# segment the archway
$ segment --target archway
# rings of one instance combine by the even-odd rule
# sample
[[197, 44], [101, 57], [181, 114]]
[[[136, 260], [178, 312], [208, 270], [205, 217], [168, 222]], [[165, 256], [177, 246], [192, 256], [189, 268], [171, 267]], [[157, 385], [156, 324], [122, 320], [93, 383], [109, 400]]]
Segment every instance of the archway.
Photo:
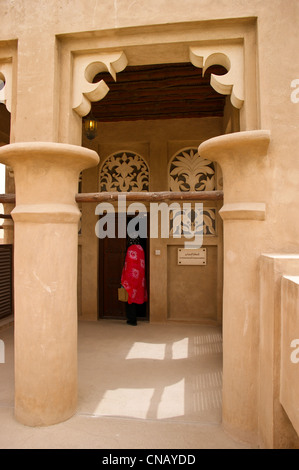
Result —
[[[197, 57], [203, 57], [203, 62], [210, 66], [209, 59], [215, 49], [222, 49], [221, 53], [213, 55], [223, 59], [222, 65], [226, 63], [231, 73], [226, 74], [224, 80], [220, 79], [219, 86], [223, 93], [228, 94], [227, 102], [228, 104], [227, 110], [231, 110], [227, 113], [226, 119], [226, 123], [218, 133], [218, 135], [231, 132], [237, 132], [241, 129], [255, 128], [257, 124], [257, 118], [255, 106], [257, 98], [253, 87], [253, 83], [244, 80], [245, 67], [243, 59], [239, 54], [244, 52], [244, 45], [242, 41], [231, 41], [235, 44], [227, 43], [223, 48], [219, 47], [219, 43], [213, 45], [207, 48], [204, 46], [200, 52], [192, 50], [192, 53]], [[235, 405], [238, 401], [235, 393], [231, 393], [229, 406], [231, 413], [226, 411], [224, 415], [224, 421], [234, 426], [238, 427], [234, 409], [239, 408]], [[257, 415], [253, 413], [251, 405], [249, 414], [244, 418], [244, 404], [242, 404], [243, 408], [242, 414], [243, 418], [246, 422], [245, 430], [246, 438], [252, 439], [251, 431], [257, 426]], [[243, 102], [242, 93], [245, 87], [247, 91], [247, 97], [252, 97], [247, 102], [246, 107], [243, 107]], [[233, 344], [227, 344], [226, 355], [229, 361], [230, 354], [234, 354], [234, 349]], [[246, 397], [245, 401], [251, 402], [252, 399], [256, 399], [256, 389]], [[246, 63], [247, 71], [249, 63], [252, 64], [253, 54], [249, 61], [246, 55]], [[159, 306], [163, 305], [163, 300], [159, 298], [155, 305]], [[238, 118], [239, 113], [234, 107], [242, 108], [240, 114], [240, 122]], [[159, 252], [159, 246], [152, 246], [155, 251]], [[225, 54], [225, 50], [232, 52], [232, 56]], [[209, 138], [215, 136], [211, 135], [209, 137], [205, 136], [204, 140], [209, 140]], [[236, 380], [240, 384], [242, 380], [240, 377]], [[248, 42], [245, 47], [248, 54]], [[227, 59], [228, 56], [232, 58], [231, 62]], [[232, 106], [230, 103], [230, 97], [232, 100]], [[95, 83], [93, 88], [97, 89]], [[105, 123], [102, 129], [105, 130]], [[173, 59], [168, 62], [174, 62]], [[164, 301], [164, 310], [166, 310]], [[253, 363], [257, 362], [253, 359]], [[232, 49], [229, 48], [232, 44]]]

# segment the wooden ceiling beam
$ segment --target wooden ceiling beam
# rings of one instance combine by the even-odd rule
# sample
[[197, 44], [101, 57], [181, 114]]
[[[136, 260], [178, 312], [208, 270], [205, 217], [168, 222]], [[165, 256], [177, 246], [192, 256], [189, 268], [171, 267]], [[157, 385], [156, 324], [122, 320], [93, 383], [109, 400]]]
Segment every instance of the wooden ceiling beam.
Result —
[[127, 102], [135, 100], [144, 100], [156, 98], [169, 100], [174, 99], [182, 99], [182, 97], [188, 99], [199, 100], [201, 101], [209, 98], [219, 100], [221, 97], [213, 90], [209, 87], [205, 88], [201, 87], [195, 89], [186, 87], [179, 88], [168, 89], [160, 90], [162, 89], [157, 90], [149, 89], [140, 90], [116, 91], [111, 90], [101, 101], [95, 104], [95, 106], [100, 105], [100, 103]]
[[141, 116], [137, 115], [130, 115], [128, 116], [124, 115], [112, 117], [110, 116], [104, 118], [101, 122], [122, 122], [127, 121], [131, 122], [136, 121], [160, 120], [183, 119], [196, 119], [214, 117], [222, 117], [224, 113], [220, 112], [219, 113], [213, 112], [214, 113], [208, 112], [204, 113], [201, 112], [197, 113], [191, 113], [181, 114], [183, 113], [177, 114], [173, 113], [172, 115], [166, 114], [168, 115], [162, 115], [153, 114], [155, 115], [145, 114]]
[[210, 73], [222, 74], [225, 70], [222, 66], [212, 66], [203, 78], [201, 70], [189, 64], [165, 64], [136, 67], [128, 67], [117, 75], [117, 82], [113, 80], [108, 72], [96, 75], [94, 82], [104, 79], [110, 89], [109, 93], [100, 101], [92, 104], [92, 112], [99, 120], [112, 122], [113, 121], [147, 119], [158, 119], [215, 116], [222, 116], [225, 103], [225, 97], [217, 93], [210, 85]]
[[[209, 81], [211, 73], [221, 75], [227, 72], [222, 66], [212, 66], [205, 71], [205, 76], [202, 78], [202, 69], [196, 67], [191, 64], [181, 63], [183, 64], [170, 64], [147, 66], [129, 66], [117, 74], [117, 81], [122, 82], [134, 82], [140, 80], [151, 82], [155, 80], [166, 80], [175, 76], [184, 79], [187, 77], [196, 77], [199, 79]], [[108, 72], [101, 72], [94, 77], [94, 82], [98, 82], [102, 79], [110, 83], [114, 83], [114, 80]]]

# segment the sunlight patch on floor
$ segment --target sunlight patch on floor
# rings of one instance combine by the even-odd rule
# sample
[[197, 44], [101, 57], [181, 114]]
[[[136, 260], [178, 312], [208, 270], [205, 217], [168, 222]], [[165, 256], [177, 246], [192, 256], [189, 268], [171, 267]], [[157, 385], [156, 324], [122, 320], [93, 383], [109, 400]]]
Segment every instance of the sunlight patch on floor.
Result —
[[[190, 422], [220, 423], [222, 408], [222, 337], [220, 329], [193, 326], [190, 334], [182, 331], [187, 328], [173, 328], [175, 333], [169, 334], [169, 329], [154, 327], [150, 325], [141, 325], [137, 333], [125, 338], [121, 337], [117, 348], [111, 348], [106, 336], [109, 330], [105, 331], [105, 341], [101, 342], [97, 335], [97, 355], [93, 361], [93, 367], [98, 371], [99, 375], [91, 377], [86, 391], [82, 387], [82, 397], [87, 397], [81, 408], [95, 416], [118, 417], [145, 420], [174, 420]], [[88, 376], [86, 366], [82, 374]], [[115, 343], [115, 332], [112, 336]], [[82, 384], [86, 383], [86, 377]]]
[[137, 389], [121, 388], [114, 390], [107, 390], [94, 411], [94, 415], [132, 417], [142, 419], [162, 419], [176, 417], [184, 415], [184, 390], [185, 384], [183, 379], [177, 383], [160, 389], [149, 389], [143, 388]]
[[183, 379], [177, 383], [165, 387], [162, 394], [160, 402], [158, 406], [157, 414], [157, 418], [160, 419], [171, 418], [180, 416], [184, 416], [185, 412], [185, 380]]
[[[125, 359], [148, 359], [163, 360], [167, 358], [167, 353], [169, 350], [169, 345], [161, 343], [162, 344], [139, 342], [135, 342], [127, 354]], [[184, 338], [181, 340], [171, 343], [171, 359], [188, 359], [188, 354], [189, 338]]]
[[187, 338], [183, 338], [183, 339], [172, 343], [172, 359], [176, 360], [179, 359], [187, 359], [188, 357], [189, 339]]
[[138, 389], [120, 388], [115, 390], [107, 390], [94, 412], [97, 415], [116, 416], [133, 417], [142, 419], [146, 419], [149, 405], [155, 389]]
[[125, 359], [148, 359], [163, 360], [165, 357], [165, 350], [166, 344], [159, 344], [139, 342], [135, 342], [127, 354]]

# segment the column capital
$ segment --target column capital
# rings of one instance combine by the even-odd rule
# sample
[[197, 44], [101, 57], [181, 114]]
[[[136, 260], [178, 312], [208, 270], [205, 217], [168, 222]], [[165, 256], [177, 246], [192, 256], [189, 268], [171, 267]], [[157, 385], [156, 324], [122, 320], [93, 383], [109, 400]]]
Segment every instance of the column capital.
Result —
[[79, 172], [86, 168], [94, 166], [99, 162], [99, 155], [94, 151], [80, 146], [62, 143], [50, 142], [20, 142], [2, 146], [0, 149], [0, 160], [1, 162], [14, 168], [28, 162], [30, 160], [34, 160], [34, 164], [38, 166], [43, 163], [54, 164], [60, 167], [70, 167]]
[[265, 220], [266, 216], [266, 211], [267, 189], [265, 182], [267, 181], [266, 175], [267, 167], [265, 163], [268, 152], [270, 140], [270, 132], [267, 130], [255, 130], [222, 135], [208, 140], [200, 144], [198, 151], [201, 156], [210, 160], [215, 161], [220, 164], [223, 173], [224, 189], [224, 205], [221, 210], [220, 214], [224, 220]]
[[221, 164], [225, 164], [226, 159], [231, 159], [234, 157], [240, 158], [240, 162], [245, 157], [249, 158], [258, 157], [263, 157], [267, 155], [268, 148], [270, 141], [270, 130], [253, 130], [251, 131], [245, 131], [222, 135], [210, 139], [201, 143], [198, 150], [200, 155], [211, 160], [219, 162]]
[[1, 162], [13, 168], [16, 185], [16, 201], [17, 205], [56, 204], [61, 204], [66, 205], [75, 203], [79, 173], [83, 170], [97, 165], [99, 161], [99, 156], [95, 151], [82, 147], [74, 145], [48, 142], [23, 142], [6, 145], [0, 148], [0, 162]]

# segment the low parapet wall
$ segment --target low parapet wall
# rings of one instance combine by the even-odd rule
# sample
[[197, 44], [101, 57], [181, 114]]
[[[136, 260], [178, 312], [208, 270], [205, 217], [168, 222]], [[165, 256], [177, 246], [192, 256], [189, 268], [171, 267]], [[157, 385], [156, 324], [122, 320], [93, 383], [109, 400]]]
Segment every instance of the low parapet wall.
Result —
[[281, 343], [280, 380], [280, 401], [298, 435], [299, 435], [299, 275], [297, 276], [283, 276], [281, 286]]
[[299, 448], [299, 422], [298, 418], [299, 406], [299, 363], [292, 363], [291, 358], [295, 358], [295, 348], [291, 348], [291, 342], [299, 337], [299, 321], [298, 306], [299, 292], [298, 277], [290, 277], [299, 275], [299, 254], [263, 254], [260, 261], [260, 286], [259, 359], [259, 443], [262, 448], [279, 449]]

